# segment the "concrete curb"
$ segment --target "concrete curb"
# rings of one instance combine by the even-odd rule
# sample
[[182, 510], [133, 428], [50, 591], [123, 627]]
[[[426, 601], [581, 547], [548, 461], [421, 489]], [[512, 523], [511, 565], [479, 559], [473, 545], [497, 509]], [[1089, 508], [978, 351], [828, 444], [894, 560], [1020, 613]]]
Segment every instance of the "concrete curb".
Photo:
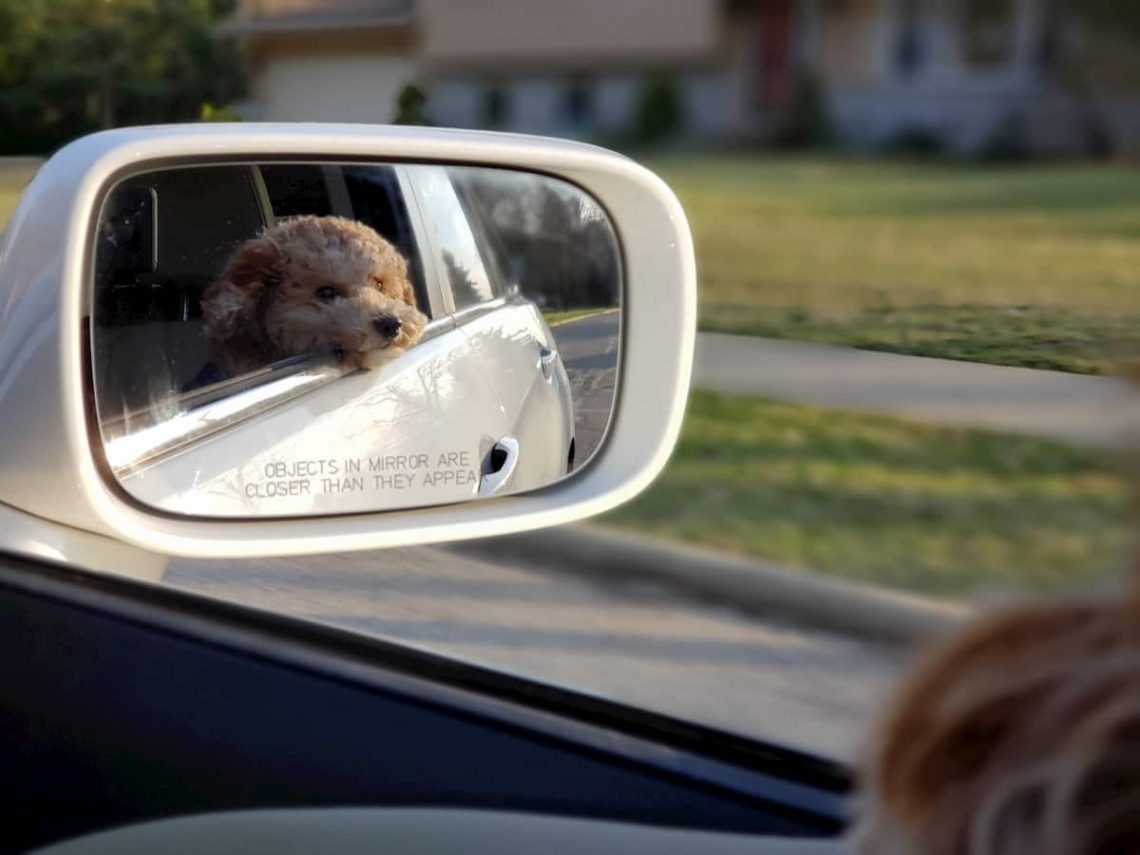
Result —
[[681, 588], [701, 598], [747, 612], [773, 616], [840, 633], [896, 644], [910, 644], [922, 638], [947, 632], [965, 620], [970, 613], [968, 608], [867, 585], [861, 585], [701, 549], [580, 525], [576, 525], [502, 537], [456, 543], [442, 548], [470, 557], [597, 578], [651, 581]]

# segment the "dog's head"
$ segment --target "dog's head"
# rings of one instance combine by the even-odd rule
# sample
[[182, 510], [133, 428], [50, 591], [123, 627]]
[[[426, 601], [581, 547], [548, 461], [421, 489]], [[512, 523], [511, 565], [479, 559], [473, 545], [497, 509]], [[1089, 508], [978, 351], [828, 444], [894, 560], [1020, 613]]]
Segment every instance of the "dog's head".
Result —
[[[858, 819], [851, 837], [855, 853], [891, 853], [895, 855], [979, 855], [986, 853], [1029, 855], [1133, 851], [1140, 838], [1140, 626], [1136, 610], [1090, 603], [1025, 607], [985, 618], [927, 657], [897, 692], [861, 767]], [[1098, 846], [1109, 841], [1127, 844], [1122, 848]]]
[[417, 310], [405, 260], [390, 243], [366, 225], [342, 218], [305, 216], [286, 220], [237, 248], [218, 279], [207, 289], [202, 303], [206, 329], [220, 356], [232, 371], [247, 371], [287, 357], [312, 353], [330, 353], [347, 365], [366, 368], [377, 364], [377, 354], [415, 344], [427, 319]]

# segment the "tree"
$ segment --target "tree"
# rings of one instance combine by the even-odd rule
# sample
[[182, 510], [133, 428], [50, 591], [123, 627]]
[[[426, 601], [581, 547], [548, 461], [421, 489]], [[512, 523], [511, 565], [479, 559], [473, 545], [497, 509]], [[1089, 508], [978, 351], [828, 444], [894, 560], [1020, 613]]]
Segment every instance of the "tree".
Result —
[[1067, 4], [1073, 11], [1084, 15], [1088, 21], [1105, 26], [1115, 28], [1134, 37], [1140, 37], [1140, 5], [1133, 0], [1081, 0], [1077, 2], [1071, 1]]
[[633, 120], [633, 137], [635, 142], [646, 145], [661, 144], [676, 136], [683, 128], [685, 119], [682, 95], [674, 76], [666, 72], [657, 72], [645, 81], [638, 92]]
[[399, 125], [411, 125], [424, 126], [430, 124], [426, 115], [427, 96], [420, 88], [410, 83], [403, 87], [398, 96], [395, 115], [392, 123]]
[[86, 132], [128, 124], [197, 120], [205, 103], [225, 105], [241, 94], [244, 80], [235, 48], [216, 39], [213, 29], [220, 17], [232, 10], [233, 0], [0, 0], [0, 124], [9, 130], [0, 141], [2, 150], [32, 152], [48, 150]]
[[[1114, 143], [1109, 110], [1105, 105], [1121, 93], [1133, 93], [1140, 82], [1140, 53], [1137, 49], [1140, 38], [1140, 5], [1133, 0], [1052, 0], [1051, 5], [1053, 27], [1046, 41], [1049, 49], [1045, 52], [1058, 81], [1077, 101], [1080, 107], [1078, 121], [1084, 136], [1086, 153], [1102, 155], [1111, 153]], [[1079, 40], [1064, 38], [1065, 29], [1074, 22], [1079, 22], [1083, 31]]]
[[791, 97], [776, 138], [777, 144], [793, 149], [818, 148], [825, 146], [832, 141], [832, 125], [825, 93], [819, 79], [813, 73], [803, 72], [796, 78]]

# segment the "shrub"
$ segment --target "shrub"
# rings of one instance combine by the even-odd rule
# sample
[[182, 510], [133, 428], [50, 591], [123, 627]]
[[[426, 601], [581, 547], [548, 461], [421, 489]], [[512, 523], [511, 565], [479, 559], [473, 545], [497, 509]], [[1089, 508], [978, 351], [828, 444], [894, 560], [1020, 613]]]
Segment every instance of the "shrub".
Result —
[[1010, 113], [995, 127], [983, 143], [978, 152], [979, 158], [985, 161], [1005, 163], [1018, 162], [1029, 159], [1033, 153], [1024, 120], [1017, 113]]
[[426, 113], [427, 96], [417, 85], [409, 83], [403, 87], [397, 98], [396, 109], [393, 123], [399, 125], [430, 125]]
[[684, 123], [684, 107], [680, 90], [673, 75], [663, 72], [657, 72], [644, 82], [638, 93], [633, 123], [632, 136], [635, 142], [641, 144], [661, 144], [675, 137], [682, 130]]
[[199, 121], [204, 122], [237, 122], [242, 121], [242, 117], [233, 107], [224, 105], [220, 107], [209, 102], [205, 102], [201, 106], [199, 117]]
[[789, 148], [819, 148], [827, 145], [833, 141], [833, 127], [823, 88], [815, 75], [805, 72], [796, 79], [783, 121], [775, 140], [778, 145]]
[[945, 155], [947, 147], [946, 142], [941, 132], [928, 126], [916, 125], [903, 128], [890, 137], [883, 147], [886, 153], [900, 156], [927, 159], [939, 158]]

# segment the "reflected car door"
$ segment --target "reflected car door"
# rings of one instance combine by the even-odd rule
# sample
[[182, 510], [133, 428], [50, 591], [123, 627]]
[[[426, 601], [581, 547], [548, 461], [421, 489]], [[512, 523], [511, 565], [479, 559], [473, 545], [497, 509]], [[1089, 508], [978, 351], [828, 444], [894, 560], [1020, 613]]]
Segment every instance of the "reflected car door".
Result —
[[569, 382], [554, 340], [537, 307], [502, 281], [480, 242], [487, 240], [463, 203], [446, 167], [419, 165], [404, 168], [412, 186], [424, 226], [435, 245], [439, 267], [435, 277], [452, 309], [457, 329], [464, 333], [484, 367], [509, 427], [499, 444], [499, 479], [490, 491], [485, 485], [484, 492], [527, 489], [552, 483], [568, 471], [573, 441], [573, 409]]
[[[461, 332], [444, 327], [397, 360], [377, 370], [340, 376], [336, 369], [304, 369], [188, 411], [155, 426], [128, 434], [107, 444], [107, 455], [123, 486], [137, 499], [172, 512], [196, 515], [313, 515], [414, 507], [463, 500], [478, 495], [485, 461], [507, 428], [501, 409], [486, 384], [472, 347]], [[224, 457], [214, 452], [213, 444], [224, 434], [228, 451]], [[457, 411], [468, 415], [461, 424], [454, 418]]]

